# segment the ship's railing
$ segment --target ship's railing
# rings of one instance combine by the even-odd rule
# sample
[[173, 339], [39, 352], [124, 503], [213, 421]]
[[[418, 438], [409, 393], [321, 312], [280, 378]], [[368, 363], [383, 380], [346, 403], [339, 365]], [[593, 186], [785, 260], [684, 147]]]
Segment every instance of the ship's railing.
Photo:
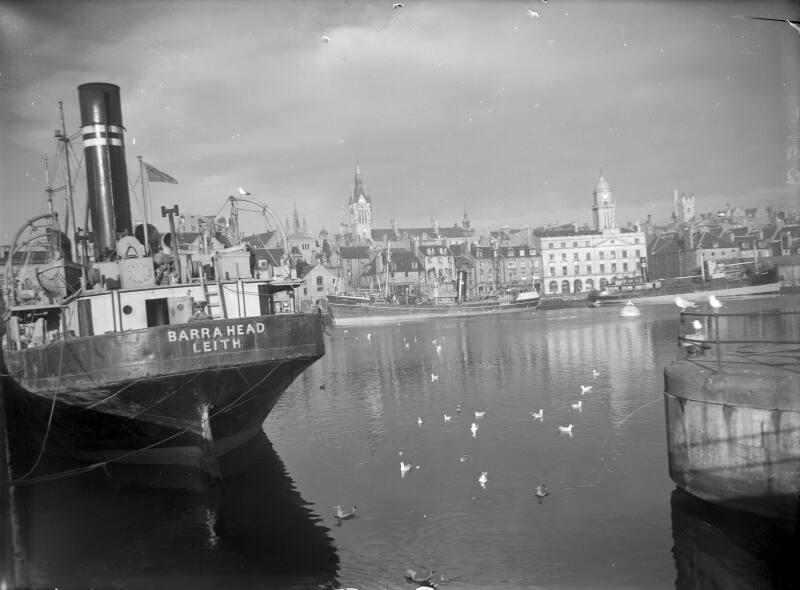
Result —
[[[769, 311], [749, 313], [716, 313], [682, 312], [680, 333], [678, 337], [678, 347], [685, 358], [716, 372], [767, 366], [800, 374], [800, 311]], [[696, 330], [694, 322], [700, 322], [700, 328]]]

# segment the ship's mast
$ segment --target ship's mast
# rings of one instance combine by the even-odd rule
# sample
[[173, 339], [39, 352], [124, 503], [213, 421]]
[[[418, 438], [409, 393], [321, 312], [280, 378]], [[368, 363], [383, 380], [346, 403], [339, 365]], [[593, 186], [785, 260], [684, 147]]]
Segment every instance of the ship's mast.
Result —
[[[64, 153], [66, 177], [67, 206], [68, 210], [65, 230], [70, 237], [72, 260], [77, 261], [77, 231], [74, 207], [73, 188], [71, 176], [71, 171], [69, 159], [69, 148], [70, 142], [67, 135], [63, 110], [63, 102], [59, 100], [59, 107], [61, 126], [60, 135], [57, 131], [56, 137], [64, 144]], [[71, 228], [67, 226], [71, 223]]]
[[46, 190], [48, 197], [48, 204], [49, 212], [51, 216], [55, 216], [55, 212], [54, 208], [53, 199], [54, 190], [51, 185], [49, 171], [48, 163], [48, 159], [44, 158], [44, 163], [46, 183], [47, 187]]

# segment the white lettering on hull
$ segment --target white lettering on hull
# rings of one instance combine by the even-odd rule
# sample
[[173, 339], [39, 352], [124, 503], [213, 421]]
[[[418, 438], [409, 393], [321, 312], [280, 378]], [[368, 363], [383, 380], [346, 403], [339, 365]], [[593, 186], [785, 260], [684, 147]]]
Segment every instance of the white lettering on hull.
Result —
[[263, 322], [246, 322], [248, 323], [231, 324], [224, 327], [209, 327], [172, 330], [167, 330], [167, 339], [168, 343], [183, 342], [192, 342], [192, 352], [200, 354], [204, 353], [231, 350], [242, 349], [242, 340], [238, 336], [253, 335], [264, 333], [266, 328]]

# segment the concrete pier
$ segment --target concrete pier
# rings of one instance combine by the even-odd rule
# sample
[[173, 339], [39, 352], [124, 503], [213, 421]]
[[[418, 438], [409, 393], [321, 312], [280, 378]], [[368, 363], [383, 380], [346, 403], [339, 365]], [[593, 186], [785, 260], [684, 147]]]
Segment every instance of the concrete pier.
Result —
[[687, 359], [674, 362], [665, 368], [665, 405], [670, 476], [679, 487], [700, 498], [758, 514], [786, 519], [796, 525], [800, 520], [800, 373], [796, 361], [790, 367], [728, 362], [722, 369], [705, 366]]

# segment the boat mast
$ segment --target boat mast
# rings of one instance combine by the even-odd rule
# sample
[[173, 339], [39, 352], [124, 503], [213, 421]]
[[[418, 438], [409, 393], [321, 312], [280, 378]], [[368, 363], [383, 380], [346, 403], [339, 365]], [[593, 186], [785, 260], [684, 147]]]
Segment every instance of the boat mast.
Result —
[[50, 180], [48, 163], [48, 159], [44, 158], [44, 163], [46, 182], [47, 187], [46, 192], [48, 195], [48, 204], [49, 212], [51, 216], [55, 216], [53, 200], [54, 189], [52, 187]]
[[[140, 175], [140, 181], [142, 188], [142, 203], [144, 215], [143, 233], [145, 256], [148, 256], [149, 242], [148, 230], [149, 218], [148, 214], [149, 188], [149, 183], [146, 190], [145, 186], [148, 181], [145, 176], [144, 172], [142, 155], [137, 156], [139, 161]], [[172, 235], [172, 240], [176, 239], [176, 236]]]
[[387, 300], [389, 295], [389, 269], [390, 271], [391, 241], [388, 242], [387, 253], [386, 272], [384, 288], [385, 289], [384, 296]]
[[[59, 100], [59, 107], [61, 126], [61, 131], [56, 134], [57, 139], [63, 143], [66, 175], [67, 207], [68, 207], [67, 220], [65, 224], [65, 230], [71, 237], [70, 243], [72, 259], [74, 261], [78, 260], [77, 252], [78, 253], [76, 240], [77, 235], [76, 220], [74, 208], [73, 188], [72, 183], [69, 159], [69, 149], [70, 141], [66, 134], [66, 130], [63, 109], [63, 102]], [[72, 227], [68, 227], [71, 221]]]

